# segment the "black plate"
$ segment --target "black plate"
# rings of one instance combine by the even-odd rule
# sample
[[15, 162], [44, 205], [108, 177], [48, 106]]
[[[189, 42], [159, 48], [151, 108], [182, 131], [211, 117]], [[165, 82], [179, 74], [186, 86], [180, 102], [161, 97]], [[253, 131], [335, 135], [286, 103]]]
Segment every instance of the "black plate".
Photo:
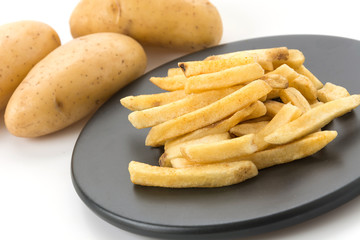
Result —
[[117, 93], [105, 104], [98, 111], [83, 129], [74, 148], [72, 160], [72, 173], [73, 183], [78, 194], [88, 207], [105, 220], [123, 229], [143, 235], [171, 239], [194, 238], [198, 239], [242, 237], [266, 232], [292, 225], [309, 219], [333, 209], [359, 195], [360, 191], [360, 134], [359, 109], [345, 115], [335, 120], [325, 128], [338, 130], [339, 136], [319, 153], [302, 160], [261, 170], [258, 176], [238, 185], [213, 189], [170, 189], [135, 186], [130, 182], [127, 168], [130, 161], [135, 160], [156, 165], [162, 149], [143, 146], [148, 130], [138, 130], [131, 126], [127, 118], [130, 111], [121, 106], [119, 99], [128, 95], [147, 94], [161, 92], [148, 81], [151, 76], [165, 76], [168, 68], [177, 66], [177, 61], [199, 60], [211, 55], [241, 50], [285, 46], [302, 50], [306, 58], [305, 65], [323, 82], [330, 82], [344, 86], [353, 94], [360, 93], [359, 71], [360, 57], [360, 41], [336, 37], [311, 35], [288, 35], [245, 40], [219, 46], [192, 54], [170, 62], [150, 72]]

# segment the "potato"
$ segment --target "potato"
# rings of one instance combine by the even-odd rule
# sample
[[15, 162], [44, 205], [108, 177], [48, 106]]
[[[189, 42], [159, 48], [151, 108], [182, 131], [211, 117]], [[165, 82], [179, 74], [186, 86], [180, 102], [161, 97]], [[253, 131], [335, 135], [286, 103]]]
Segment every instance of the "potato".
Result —
[[21, 137], [35, 137], [51, 133], [61, 129], [81, 119], [95, 110], [119, 89], [142, 74], [146, 67], [146, 56], [144, 50], [135, 40], [127, 36], [115, 33], [98, 33], [75, 39], [61, 46], [49, 54], [32, 69], [11, 97], [5, 111], [5, 124], [9, 131], [14, 135]]
[[0, 26], [0, 110], [4, 109], [10, 97], [16, 88], [25, 77], [34, 65], [61, 44], [58, 34], [49, 26], [41, 22], [31, 21], [18, 21]]
[[98, 32], [115, 32], [129, 35], [143, 44], [186, 50], [196, 50], [212, 46], [218, 44], [222, 36], [222, 23], [221, 18], [216, 8], [207, 0], [199, 0], [195, 1], [187, 0], [139, 0], [135, 1], [129, 0], [82, 0], [76, 7], [73, 12], [70, 19], [70, 25], [72, 36], [77, 37]]

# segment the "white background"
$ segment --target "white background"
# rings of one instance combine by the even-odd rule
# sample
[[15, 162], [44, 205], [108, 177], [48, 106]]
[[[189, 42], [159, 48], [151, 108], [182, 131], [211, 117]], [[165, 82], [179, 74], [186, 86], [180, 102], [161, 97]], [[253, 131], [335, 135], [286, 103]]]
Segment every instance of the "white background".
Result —
[[[37, 139], [24, 139], [15, 137], [9, 134], [4, 125], [2, 111], [0, 119], [0, 239], [83, 239], [92, 240], [133, 239], [143, 240], [148, 238], [123, 231], [105, 222], [92, 213], [83, 203], [77, 195], [72, 185], [70, 174], [70, 166], [72, 149], [85, 120], [55, 134]], [[296, 1], [283, 1], [275, 0], [269, 1], [213, 0], [223, 18], [224, 30], [222, 43], [251, 38], [265, 36], [288, 34], [321, 34], [341, 36], [360, 40], [360, 15], [355, 1], [310, 1], [306, 0]], [[248, 238], [253, 240], [266, 239], [285, 239], [289, 240], [302, 239], [359, 239], [360, 235], [360, 197], [328, 213], [309, 221], [284, 229], [270, 233]], [[53, 1], [49, 0], [0, 0], [0, 25], [14, 21], [23, 20], [38, 20], [47, 23], [57, 31], [63, 43], [72, 39], [68, 24], [71, 13], [78, 1], [74, 0]], [[186, 53], [171, 51], [157, 48], [147, 49], [149, 63], [148, 70]]]

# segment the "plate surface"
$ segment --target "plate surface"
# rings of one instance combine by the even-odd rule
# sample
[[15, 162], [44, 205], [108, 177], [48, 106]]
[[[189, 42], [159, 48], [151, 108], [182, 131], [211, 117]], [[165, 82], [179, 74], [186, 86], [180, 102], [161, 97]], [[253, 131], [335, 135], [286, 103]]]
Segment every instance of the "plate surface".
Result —
[[97, 111], [81, 132], [74, 149], [72, 160], [72, 180], [77, 193], [87, 206], [103, 219], [125, 230], [148, 236], [172, 239], [194, 238], [199, 239], [244, 237], [283, 228], [315, 217], [337, 207], [359, 195], [360, 191], [360, 120], [360, 108], [333, 121], [325, 128], [337, 130], [339, 134], [337, 138], [321, 151], [313, 156], [298, 161], [261, 170], [258, 176], [240, 184], [227, 187], [211, 189], [170, 189], [135, 186], [130, 182], [127, 166], [130, 161], [135, 160], [156, 165], [163, 149], [146, 147], [144, 143], [148, 130], [139, 130], [132, 127], [127, 118], [130, 111], [121, 106], [119, 99], [126, 96], [162, 92], [148, 81], [151, 76], [166, 76], [168, 68], [177, 66], [177, 61], [200, 60], [210, 55], [242, 50], [284, 46], [301, 50], [306, 57], [305, 66], [317, 76], [323, 83], [330, 82], [344, 86], [352, 94], [360, 93], [359, 70], [360, 42], [354, 40], [336, 37], [311, 35], [288, 35], [253, 39], [226, 44], [194, 53], [168, 63], [148, 73], [117, 93]]

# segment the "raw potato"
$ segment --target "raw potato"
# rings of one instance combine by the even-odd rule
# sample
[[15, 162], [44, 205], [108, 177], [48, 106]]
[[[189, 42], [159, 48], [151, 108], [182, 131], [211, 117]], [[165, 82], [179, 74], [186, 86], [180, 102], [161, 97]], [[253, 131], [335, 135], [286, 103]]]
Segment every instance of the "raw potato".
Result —
[[97, 33], [73, 40], [55, 50], [48, 55], [35, 66], [15, 91], [9, 102], [5, 112], [5, 124], [9, 131], [14, 135], [22, 137], [36, 137], [57, 131], [79, 120], [94, 111], [112, 95], [121, 88], [145, 72], [146, 64], [146, 55], [141, 45], [128, 36], [114, 33]]
[[58, 34], [49, 26], [45, 23], [33, 21], [19, 21], [0, 26], [0, 110], [4, 109], [9, 99], [16, 88], [25, 77], [34, 65], [61, 44]]
[[212, 46], [217, 45], [221, 39], [222, 35], [222, 23], [221, 18], [216, 8], [207, 0], [199, 0], [195, 1], [187, 0], [139, 0], [135, 1], [131, 0], [82, 0], [73, 11], [70, 20], [70, 24], [71, 32], [74, 38], [85, 35], [98, 32], [114, 32], [129, 35], [143, 44], [149, 45], [155, 45], [163, 47], [188, 50], [196, 50]]

